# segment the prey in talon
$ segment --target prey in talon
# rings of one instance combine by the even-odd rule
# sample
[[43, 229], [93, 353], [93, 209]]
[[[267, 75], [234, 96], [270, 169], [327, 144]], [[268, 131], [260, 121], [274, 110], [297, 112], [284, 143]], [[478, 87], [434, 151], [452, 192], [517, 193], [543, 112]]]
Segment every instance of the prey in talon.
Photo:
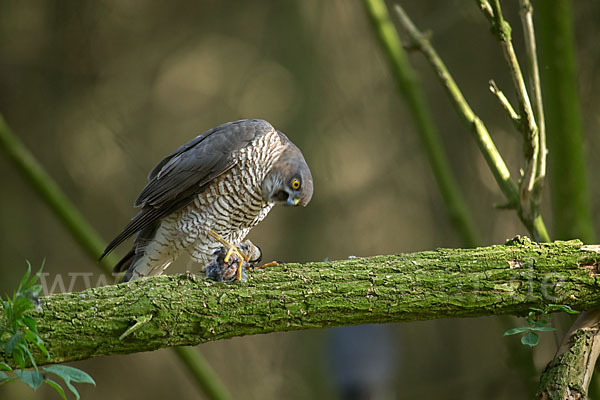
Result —
[[206, 275], [209, 279], [220, 282], [230, 282], [234, 280], [243, 281], [247, 281], [246, 268], [253, 268], [261, 260], [262, 256], [261, 250], [250, 241], [246, 240], [240, 246], [235, 246], [226, 241], [212, 230], [208, 233], [224, 246], [213, 252], [213, 259], [206, 265], [205, 270]]
[[[217, 280], [243, 280], [245, 269], [256, 262], [253, 253], [255, 245], [244, 249], [244, 240], [252, 228], [265, 218], [274, 205], [305, 206], [310, 202], [313, 192], [313, 182], [310, 170], [300, 150], [288, 137], [264, 120], [250, 119], [227, 123], [206, 131], [174, 151], [155, 166], [148, 176], [148, 182], [133, 204], [139, 211], [103, 252], [101, 258], [134, 234], [133, 248], [115, 265], [114, 272], [125, 272], [122, 282], [160, 274], [183, 252], [188, 252], [200, 271], [204, 266], [208, 276]], [[209, 232], [217, 233], [221, 241]]]
[[231, 247], [224, 246], [220, 248], [213, 253], [213, 259], [206, 265], [205, 270], [206, 275], [209, 279], [220, 282], [231, 282], [235, 280], [247, 281], [246, 269], [254, 269], [256, 265], [260, 262], [262, 256], [259, 248], [251, 243], [248, 239], [237, 248], [238, 251], [231, 251]]

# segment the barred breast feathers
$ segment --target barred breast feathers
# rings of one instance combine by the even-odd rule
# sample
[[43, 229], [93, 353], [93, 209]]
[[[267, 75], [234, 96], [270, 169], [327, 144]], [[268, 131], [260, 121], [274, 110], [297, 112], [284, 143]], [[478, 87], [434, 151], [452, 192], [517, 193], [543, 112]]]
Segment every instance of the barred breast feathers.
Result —
[[237, 164], [229, 171], [213, 181], [197, 198], [176, 217], [176, 226], [187, 236], [186, 246], [193, 242], [190, 252], [195, 260], [205, 262], [220, 245], [208, 234], [208, 230], [212, 229], [231, 243], [238, 244], [242, 241], [252, 228], [265, 218], [274, 204], [263, 200], [261, 193], [261, 185], [263, 180], [283, 151], [285, 146], [274, 129], [272, 133], [260, 136], [249, 145], [233, 153], [232, 157]]

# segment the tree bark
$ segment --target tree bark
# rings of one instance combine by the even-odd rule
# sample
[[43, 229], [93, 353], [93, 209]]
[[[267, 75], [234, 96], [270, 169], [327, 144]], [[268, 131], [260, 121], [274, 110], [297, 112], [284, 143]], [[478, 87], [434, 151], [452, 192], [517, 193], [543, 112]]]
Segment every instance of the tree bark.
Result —
[[[251, 272], [248, 282], [224, 284], [184, 275], [160, 276], [117, 285], [89, 289], [82, 292], [58, 294], [42, 298], [42, 310], [33, 312], [40, 334], [51, 355], [50, 361], [35, 353], [39, 364], [64, 362], [112, 354], [124, 354], [180, 345], [190, 345], [242, 335], [370, 323], [383, 323], [506, 314], [526, 315], [532, 307], [543, 308], [549, 304], [565, 304], [577, 310], [592, 309], [600, 304], [599, 284], [596, 279], [600, 256], [595, 247], [585, 246], [579, 241], [538, 244], [526, 238], [516, 238], [502, 245], [471, 249], [440, 249], [433, 251], [316, 263], [292, 264]], [[0, 360], [13, 364], [0, 351]]]
[[546, 367], [541, 376], [537, 398], [544, 400], [571, 400], [586, 399], [590, 382], [594, 372], [596, 361], [600, 352], [600, 311], [586, 311], [579, 317], [565, 337], [554, 358]]

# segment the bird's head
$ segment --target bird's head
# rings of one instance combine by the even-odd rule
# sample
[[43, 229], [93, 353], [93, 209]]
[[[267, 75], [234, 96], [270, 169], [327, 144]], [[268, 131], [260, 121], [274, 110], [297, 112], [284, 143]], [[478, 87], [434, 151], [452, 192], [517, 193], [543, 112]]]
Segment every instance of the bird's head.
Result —
[[313, 192], [313, 182], [310, 170], [301, 152], [293, 143], [289, 142], [280, 157], [275, 163], [263, 181], [262, 186], [262, 196], [265, 201], [272, 202], [289, 206], [305, 206], [310, 202]]

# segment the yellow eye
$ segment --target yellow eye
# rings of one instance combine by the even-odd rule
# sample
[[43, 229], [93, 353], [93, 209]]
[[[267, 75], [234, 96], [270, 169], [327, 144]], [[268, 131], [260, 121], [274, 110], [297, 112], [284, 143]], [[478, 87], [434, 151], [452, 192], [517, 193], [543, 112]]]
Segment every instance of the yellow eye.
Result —
[[297, 190], [299, 189], [301, 185], [300, 181], [296, 178], [295, 177], [292, 181], [291, 185], [292, 189]]

